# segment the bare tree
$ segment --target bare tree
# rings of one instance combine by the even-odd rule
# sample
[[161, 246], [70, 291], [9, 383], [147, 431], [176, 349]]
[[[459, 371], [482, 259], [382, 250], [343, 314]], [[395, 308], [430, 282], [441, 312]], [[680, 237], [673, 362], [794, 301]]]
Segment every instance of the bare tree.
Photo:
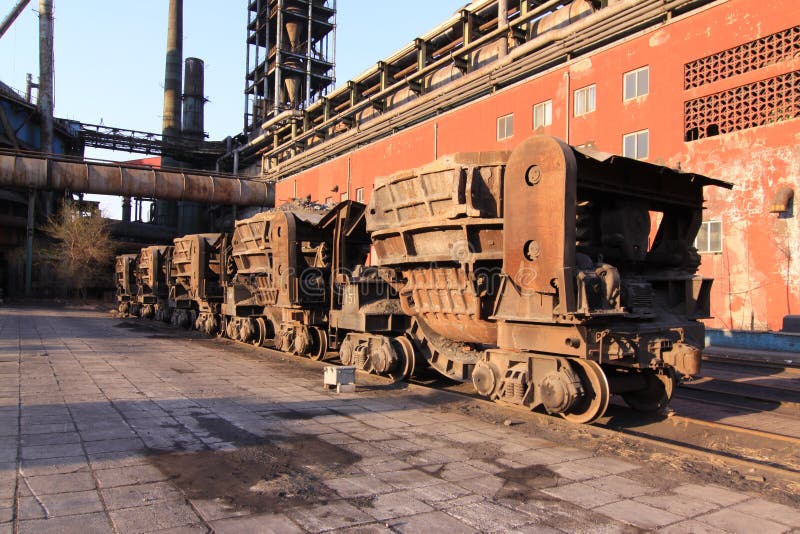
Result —
[[76, 290], [81, 298], [85, 299], [88, 288], [98, 284], [101, 277], [108, 276], [109, 263], [114, 251], [107, 223], [97, 208], [90, 205], [82, 210], [81, 205], [65, 202], [59, 214], [50, 220], [44, 228], [45, 233], [56, 241], [54, 245], [48, 249], [47, 254], [56, 275], [65, 287]]

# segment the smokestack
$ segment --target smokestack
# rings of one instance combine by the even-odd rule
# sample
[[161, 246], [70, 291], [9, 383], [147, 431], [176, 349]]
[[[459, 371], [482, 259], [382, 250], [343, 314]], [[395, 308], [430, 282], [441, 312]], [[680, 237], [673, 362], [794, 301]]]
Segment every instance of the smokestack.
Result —
[[168, 33], [166, 51], [164, 94], [164, 106], [162, 132], [164, 136], [179, 136], [181, 131], [181, 105], [183, 52], [182, 48], [183, 34], [183, 0], [170, 0], [169, 6]]
[[[181, 133], [181, 105], [183, 52], [182, 48], [183, 34], [183, 0], [170, 0], [169, 5], [164, 91], [164, 106], [162, 126], [162, 134], [166, 141], [180, 137]], [[156, 206], [156, 223], [177, 228], [179, 217], [177, 203], [170, 201], [157, 201]], [[172, 167], [179, 167], [179, 162], [167, 151], [163, 151], [162, 156], [162, 165]]]
[[204, 106], [205, 102], [204, 93], [204, 63], [201, 59], [195, 58], [187, 58], [185, 61], [185, 83], [183, 99], [183, 129], [184, 137], [199, 140], [204, 139]]
[[[40, 151], [47, 153], [53, 153], [53, 140], [54, 84], [53, 80], [54, 60], [53, 31], [53, 5], [52, 0], [39, 0], [39, 29], [40, 33], [39, 54], [39, 64], [40, 70], [39, 83], [38, 106], [41, 118], [40, 131]], [[25, 295], [30, 297], [32, 289], [32, 275], [33, 241], [35, 230], [35, 210], [36, 192], [31, 188], [28, 198], [26, 233], [25, 284]], [[44, 214], [49, 217], [52, 213], [53, 197], [52, 193], [45, 193], [44, 198]]]
[[48, 153], [53, 153], [53, 130], [54, 88], [53, 72], [54, 68], [53, 27], [53, 0], [39, 0], [39, 19], [40, 33], [39, 56], [40, 77], [39, 81], [38, 104], [42, 122], [41, 127], [41, 151]]
[[[184, 138], [200, 141], [204, 140], [204, 65], [203, 61], [197, 58], [187, 58], [185, 62], [185, 91], [183, 95], [183, 122], [182, 133]], [[177, 227], [180, 234], [196, 233], [202, 231], [202, 210], [200, 204], [193, 202], [179, 202]]]

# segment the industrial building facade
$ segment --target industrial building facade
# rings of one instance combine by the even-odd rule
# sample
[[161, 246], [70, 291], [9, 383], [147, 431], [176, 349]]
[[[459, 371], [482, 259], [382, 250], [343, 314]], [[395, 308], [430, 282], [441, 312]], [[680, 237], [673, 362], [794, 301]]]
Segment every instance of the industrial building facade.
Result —
[[[705, 217], [696, 246], [702, 257], [701, 274], [715, 278], [711, 326], [725, 329], [780, 330], [785, 316], [800, 313], [800, 235], [792, 197], [800, 179], [800, 11], [793, 0], [766, 3], [755, 0], [641, 2], [520, 2], [498, 0], [473, 3], [451, 20], [307, 109], [302, 120], [266, 123], [271, 143], [260, 151], [264, 177], [277, 180], [277, 202], [305, 196], [319, 202], [349, 199], [368, 201], [374, 178], [423, 164], [451, 152], [512, 149], [529, 136], [538, 133], [555, 135], [574, 145], [592, 144], [600, 151], [632, 157], [734, 182], [734, 191], [708, 191]], [[415, 67], [402, 68], [410, 52]]]

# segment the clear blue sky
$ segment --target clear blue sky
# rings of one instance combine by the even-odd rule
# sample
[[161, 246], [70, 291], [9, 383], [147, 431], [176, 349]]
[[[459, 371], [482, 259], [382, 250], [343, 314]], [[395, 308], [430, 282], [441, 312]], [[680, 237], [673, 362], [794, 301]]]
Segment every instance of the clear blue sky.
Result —
[[[110, 2], [106, 0], [54, 0], [55, 26], [55, 44], [56, 116], [80, 121], [160, 133], [163, 102], [164, 52], [166, 37], [167, 0], [141, 0], [137, 2]], [[205, 127], [212, 140], [241, 132], [243, 126], [246, 17], [246, 0], [184, 0], [184, 57], [199, 57], [206, 62], [206, 94], [210, 101], [207, 105]], [[442, 22], [469, 2], [465, 0], [406, 0], [393, 2], [369, 0], [337, 0], [337, 87]], [[0, 81], [24, 91], [26, 73], [38, 74], [38, 0], [32, 0], [25, 11], [0, 41]], [[87, 156], [119, 160], [136, 158], [141, 156], [87, 150]], [[108, 215], [119, 217], [118, 200], [102, 204]], [[3, 0], [0, 4], [0, 17], [6, 16], [17, 0]]]

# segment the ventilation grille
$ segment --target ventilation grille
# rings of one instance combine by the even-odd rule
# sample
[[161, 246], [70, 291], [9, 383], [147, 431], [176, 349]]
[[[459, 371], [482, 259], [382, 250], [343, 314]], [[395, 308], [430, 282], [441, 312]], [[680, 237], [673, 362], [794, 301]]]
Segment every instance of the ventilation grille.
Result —
[[795, 71], [790, 73], [685, 102], [685, 141], [691, 141], [793, 119], [800, 117], [800, 71]]
[[690, 89], [752, 71], [783, 61], [788, 61], [800, 56], [800, 25], [788, 29], [685, 64], [685, 89]]

